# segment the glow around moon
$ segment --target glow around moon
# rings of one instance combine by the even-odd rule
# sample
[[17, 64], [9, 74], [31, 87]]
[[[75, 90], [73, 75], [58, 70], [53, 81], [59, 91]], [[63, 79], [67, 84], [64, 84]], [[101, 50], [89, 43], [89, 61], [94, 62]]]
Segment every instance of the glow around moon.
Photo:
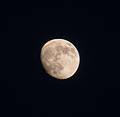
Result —
[[42, 64], [46, 72], [53, 77], [59, 79], [65, 79], [69, 78], [74, 75], [78, 68], [80, 63], [80, 57], [78, 52], [75, 46], [70, 42], [64, 39], [54, 39], [49, 41], [42, 47], [40, 55], [40, 57]]

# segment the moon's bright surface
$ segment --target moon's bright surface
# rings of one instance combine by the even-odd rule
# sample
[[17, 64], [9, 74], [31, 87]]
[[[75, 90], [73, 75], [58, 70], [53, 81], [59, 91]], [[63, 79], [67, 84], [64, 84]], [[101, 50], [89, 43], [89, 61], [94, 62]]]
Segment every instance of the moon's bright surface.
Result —
[[53, 39], [51, 40], [44, 44], [44, 45], [41, 50], [40, 57], [42, 64], [46, 72], [53, 77], [59, 79], [65, 79], [69, 78], [74, 75], [78, 68], [80, 63], [80, 56], [78, 51], [76, 47], [70, 42], [64, 39]]

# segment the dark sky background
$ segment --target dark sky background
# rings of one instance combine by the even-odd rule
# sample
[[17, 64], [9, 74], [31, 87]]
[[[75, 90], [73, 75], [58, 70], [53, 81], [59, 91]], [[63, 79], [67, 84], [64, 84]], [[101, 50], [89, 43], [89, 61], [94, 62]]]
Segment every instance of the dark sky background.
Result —
[[[112, 98], [111, 97], [116, 94], [119, 90], [118, 91], [119, 86], [118, 79], [114, 80], [117, 77], [111, 73], [110, 76], [110, 67], [106, 68], [110, 65], [111, 60], [108, 59], [110, 54], [109, 46], [115, 47], [112, 38], [115, 33], [117, 38], [119, 30], [118, 31], [112, 23], [110, 27], [109, 15], [106, 18], [106, 14], [99, 10], [100, 9], [95, 10], [88, 7], [81, 7], [79, 3], [72, 3], [68, 1], [62, 2], [54, 2], [54, 4], [48, 5], [51, 3], [45, 4], [47, 3], [40, 4], [39, 8], [31, 8], [30, 10], [25, 7], [22, 9], [17, 8], [8, 10], [7, 15], [3, 21], [8, 23], [2, 23], [2, 28], [1, 34], [5, 44], [4, 49], [5, 63], [8, 66], [2, 68], [9, 72], [2, 73], [4, 74], [1, 80], [2, 93], [3, 97], [3, 105], [2, 107], [5, 113], [7, 109], [8, 113], [12, 114], [17, 117], [25, 115], [31, 117], [40, 117], [43, 115], [49, 116], [62, 117], [62, 111], [66, 117], [74, 116], [76, 112], [92, 112], [111, 111], [111, 105], [116, 106], [115, 97], [119, 98], [118, 97], [119, 94]], [[60, 81], [53, 78], [46, 73], [43, 68], [39, 57], [42, 46], [49, 40], [56, 38], [62, 38], [66, 39], [74, 44], [78, 50], [80, 54], [80, 65], [78, 70], [72, 78], [66, 80]], [[107, 55], [108, 58], [104, 57]], [[112, 91], [112, 96], [110, 96]], [[110, 101], [113, 99], [115, 101]]]

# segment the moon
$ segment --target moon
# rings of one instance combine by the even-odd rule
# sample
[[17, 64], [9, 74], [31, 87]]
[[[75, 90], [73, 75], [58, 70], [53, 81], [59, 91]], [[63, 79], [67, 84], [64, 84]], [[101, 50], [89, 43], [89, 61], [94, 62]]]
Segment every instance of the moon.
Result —
[[78, 51], [76, 47], [70, 42], [64, 39], [53, 39], [44, 44], [41, 50], [40, 57], [42, 65], [46, 72], [47, 73], [51, 76], [57, 79], [63, 80], [71, 77], [74, 75], [78, 68], [80, 63], [80, 56]]

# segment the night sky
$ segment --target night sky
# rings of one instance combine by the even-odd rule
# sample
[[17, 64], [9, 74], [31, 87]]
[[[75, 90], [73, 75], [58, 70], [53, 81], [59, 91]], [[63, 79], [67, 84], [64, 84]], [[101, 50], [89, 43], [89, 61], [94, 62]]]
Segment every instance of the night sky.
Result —
[[[107, 24], [105, 25], [106, 20], [103, 14], [100, 13], [85, 7], [80, 9], [77, 3], [72, 6], [70, 2], [65, 2], [64, 4], [60, 2], [57, 7], [51, 6], [50, 8], [48, 3], [48, 6], [44, 7], [40, 4], [40, 8], [31, 8], [31, 10], [26, 9], [23, 10], [17, 9], [17, 11], [13, 10], [9, 11], [7, 18], [8, 18], [8, 28], [3, 30], [2, 36], [4, 39], [6, 46], [4, 47], [5, 55], [5, 60], [8, 67], [2, 69], [6, 69], [9, 71], [4, 73], [4, 77], [1, 81], [2, 91], [4, 95], [3, 100], [5, 100], [2, 108], [6, 110], [11, 114], [17, 117], [25, 115], [27, 117], [41, 117], [41, 115], [51, 115], [57, 117], [62, 117], [62, 112], [66, 113], [66, 117], [69, 117], [75, 114], [74, 112], [96, 112], [101, 110], [104, 111], [108, 107], [109, 103], [107, 93], [109, 94], [112, 91], [108, 88], [114, 88], [118, 87], [118, 84], [115, 85], [111, 78], [107, 76], [108, 68], [106, 71], [106, 64], [109, 65], [109, 60], [105, 58], [106, 52], [109, 52], [105, 48], [108, 41], [106, 38], [109, 32], [110, 28], [108, 26], [106, 29]], [[41, 64], [40, 57], [40, 51], [43, 46], [49, 39], [62, 38], [67, 40], [71, 42], [75, 45], [79, 52], [80, 56], [80, 65], [76, 73], [70, 79], [64, 80], [59, 80], [55, 79], [47, 74], [46, 73]]]

